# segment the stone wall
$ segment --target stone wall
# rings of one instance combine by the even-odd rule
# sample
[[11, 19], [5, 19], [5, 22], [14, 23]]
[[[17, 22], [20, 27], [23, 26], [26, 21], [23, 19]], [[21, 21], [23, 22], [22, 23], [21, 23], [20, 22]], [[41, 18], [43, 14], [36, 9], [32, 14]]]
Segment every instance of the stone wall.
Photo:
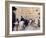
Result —
[[36, 7], [24, 7], [26, 8], [20, 7], [22, 8], [17, 8], [16, 15], [17, 18], [20, 18], [22, 15], [24, 18], [31, 19], [35, 19], [39, 17], [38, 13], [40, 13], [40, 8]]

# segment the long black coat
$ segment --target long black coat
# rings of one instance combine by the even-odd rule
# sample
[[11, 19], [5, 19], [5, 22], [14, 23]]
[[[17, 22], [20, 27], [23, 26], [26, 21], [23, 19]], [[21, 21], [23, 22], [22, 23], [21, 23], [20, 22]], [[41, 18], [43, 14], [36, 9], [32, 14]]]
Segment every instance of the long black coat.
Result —
[[12, 12], [12, 22], [13, 24], [16, 20], [16, 18], [14, 17], [16, 17], [14, 12], [13, 14]]
[[15, 24], [14, 24], [16, 20], [16, 18], [14, 17], [16, 17], [14, 12], [12, 12], [12, 32], [14, 29]]

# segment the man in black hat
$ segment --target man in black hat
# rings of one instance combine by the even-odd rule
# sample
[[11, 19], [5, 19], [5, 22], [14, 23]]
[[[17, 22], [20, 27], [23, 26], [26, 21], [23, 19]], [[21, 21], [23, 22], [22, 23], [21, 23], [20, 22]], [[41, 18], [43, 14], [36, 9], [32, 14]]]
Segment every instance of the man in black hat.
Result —
[[16, 17], [15, 12], [17, 8], [13, 7], [12, 8], [12, 31], [14, 31], [14, 28], [15, 24], [14, 24], [16, 20]]

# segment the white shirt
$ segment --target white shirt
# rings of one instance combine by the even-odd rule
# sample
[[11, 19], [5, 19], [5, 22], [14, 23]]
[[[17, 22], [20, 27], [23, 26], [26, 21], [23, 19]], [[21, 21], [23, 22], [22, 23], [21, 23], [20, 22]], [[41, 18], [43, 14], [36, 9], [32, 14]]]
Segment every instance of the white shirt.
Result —
[[28, 21], [31, 23], [32, 21], [33, 20]]
[[24, 22], [25, 21], [20, 21], [19, 24], [21, 26], [23, 26]]
[[19, 23], [17, 22], [13, 23], [16, 25]]

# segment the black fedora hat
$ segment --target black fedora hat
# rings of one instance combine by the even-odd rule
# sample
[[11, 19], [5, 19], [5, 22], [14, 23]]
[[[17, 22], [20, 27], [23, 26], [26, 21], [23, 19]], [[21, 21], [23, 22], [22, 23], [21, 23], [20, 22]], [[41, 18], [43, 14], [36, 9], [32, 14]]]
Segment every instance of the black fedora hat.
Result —
[[18, 8], [12, 7], [12, 10], [16, 10]]

